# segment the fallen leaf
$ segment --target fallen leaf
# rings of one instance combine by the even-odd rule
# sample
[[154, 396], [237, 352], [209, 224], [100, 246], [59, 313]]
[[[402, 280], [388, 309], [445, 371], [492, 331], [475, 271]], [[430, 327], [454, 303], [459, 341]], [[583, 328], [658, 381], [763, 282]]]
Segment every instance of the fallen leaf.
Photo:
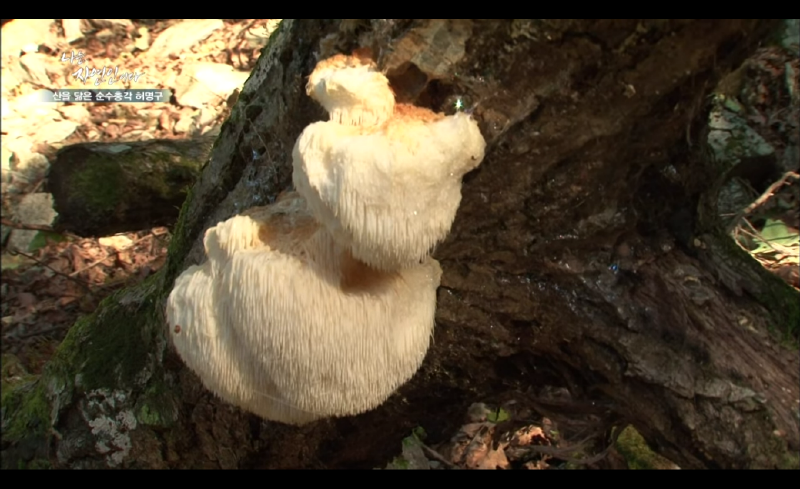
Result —
[[128, 251], [119, 252], [117, 258], [120, 263], [126, 265], [126, 269], [131, 266], [136, 264], [136, 255], [131, 256], [131, 250], [126, 250]]
[[487, 420], [493, 423], [499, 423], [508, 420], [509, 416], [508, 412], [501, 408], [496, 411], [490, 411], [487, 415]]
[[495, 430], [495, 426], [490, 423], [483, 423], [484, 429], [479, 430], [466, 446], [463, 458], [465, 466], [470, 468], [485, 469], [494, 469], [503, 464], [509, 465], [504, 453], [498, 454], [496, 449], [492, 449], [493, 441], [493, 434]]
[[541, 438], [542, 440], [546, 440], [543, 430], [540, 427], [531, 425], [523, 428], [514, 433], [511, 443], [520, 446], [525, 446], [531, 444], [535, 438]]
[[[51, 323], [61, 323], [66, 322], [68, 318], [67, 314], [63, 310], [57, 309], [52, 310], [48, 311], [43, 315], [43, 319]], [[60, 300], [56, 304], [61, 305]]]
[[59, 306], [65, 306], [77, 300], [78, 298], [79, 297], [71, 296], [67, 296], [65, 297], [61, 297], [58, 301]]
[[478, 469], [486, 470], [507, 469], [510, 465], [503, 449], [499, 447], [498, 449], [490, 450], [481, 461], [477, 465]]
[[45, 231], [40, 231], [36, 233], [33, 239], [28, 246], [28, 251], [31, 252], [36, 251], [48, 245], [48, 242], [55, 242], [64, 241], [66, 238], [61, 235], [57, 233]]
[[463, 458], [463, 462], [466, 467], [471, 468], [477, 468], [488, 454], [488, 447], [481, 441], [475, 440], [465, 447]]
[[528, 470], [544, 470], [550, 467], [544, 460], [538, 460], [536, 461], [531, 461], [524, 463], [523, 467]]
[[83, 252], [82, 248], [76, 245], [72, 245], [69, 249], [68, 253], [71, 258], [72, 262], [72, 267], [73, 271], [77, 272], [81, 270], [85, 267], [86, 259]]
[[37, 300], [36, 296], [30, 293], [26, 292], [22, 292], [18, 294], [17, 298], [22, 308], [27, 308], [33, 306]]
[[69, 270], [70, 265], [68, 260], [60, 257], [48, 263], [48, 266], [52, 269], [58, 272], [65, 273]]

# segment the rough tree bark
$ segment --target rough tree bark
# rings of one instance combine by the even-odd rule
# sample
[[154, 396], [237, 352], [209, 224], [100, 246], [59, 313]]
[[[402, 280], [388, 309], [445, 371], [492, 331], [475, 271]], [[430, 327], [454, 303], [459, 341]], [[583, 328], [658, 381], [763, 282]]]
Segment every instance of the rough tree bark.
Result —
[[[4, 465], [74, 467], [372, 467], [386, 462], [410, 429], [421, 423], [433, 438], [447, 436], [471, 401], [528, 399], [535, 410], [556, 410], [547, 393], [568, 390], [574, 407], [617, 423], [630, 422], [663, 454], [685, 468], [791, 466], [798, 448], [798, 354], [779, 336], [799, 320], [797, 293], [761, 270], [723, 234], [710, 207], [721, 177], [702, 158], [703, 109], [712, 86], [757, 47], [777, 23], [767, 20], [673, 20], [297, 21], [284, 21], [261, 56], [181, 213], [164, 270], [143, 285], [109, 298], [94, 314], [75, 325], [41, 378], [3, 394]], [[266, 204], [291, 184], [291, 147], [304, 127], [324, 114], [304, 93], [305, 78], [321, 56], [367, 46], [379, 55], [399, 97], [446, 112], [458, 96], [474, 110], [488, 144], [485, 162], [465, 179], [462, 204], [450, 237], [435, 252], [444, 269], [434, 341], [421, 371], [382, 407], [358, 417], [323, 421], [299, 429], [262, 421], [216, 400], [171, 352], [163, 317], [164, 301], [177, 274], [200, 257], [203, 230], [247, 207]]]

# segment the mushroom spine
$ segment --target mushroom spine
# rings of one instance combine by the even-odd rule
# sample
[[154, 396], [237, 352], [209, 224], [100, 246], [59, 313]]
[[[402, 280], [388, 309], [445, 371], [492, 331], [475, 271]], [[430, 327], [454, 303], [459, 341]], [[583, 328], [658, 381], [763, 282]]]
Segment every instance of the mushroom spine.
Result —
[[329, 112], [330, 120], [309, 125], [298, 139], [293, 150], [293, 181], [298, 192], [308, 201], [311, 212], [341, 243], [349, 245], [355, 257], [376, 268], [389, 271], [419, 263], [449, 232], [461, 199], [461, 177], [479, 165], [484, 156], [485, 142], [475, 121], [463, 112], [447, 116], [408, 104], [396, 104], [386, 76], [377, 71], [372, 61], [340, 55], [319, 63], [310, 77], [306, 92]]
[[432, 333], [441, 267], [429, 254], [433, 246], [447, 236], [460, 201], [460, 178], [482, 161], [485, 143], [474, 121], [464, 113], [448, 117], [412, 105], [397, 104], [385, 77], [371, 61], [339, 55], [319, 63], [310, 78], [306, 91], [330, 113], [330, 121], [310, 124], [298, 139], [293, 152], [293, 178], [296, 189], [269, 206], [250, 209], [207, 230], [203, 240], [207, 261], [187, 269], [178, 277], [167, 301], [167, 321], [174, 344], [182, 359], [218, 397], [264, 418], [292, 424], [303, 424], [320, 418], [358, 414], [381, 404], [418, 370], [428, 349]]

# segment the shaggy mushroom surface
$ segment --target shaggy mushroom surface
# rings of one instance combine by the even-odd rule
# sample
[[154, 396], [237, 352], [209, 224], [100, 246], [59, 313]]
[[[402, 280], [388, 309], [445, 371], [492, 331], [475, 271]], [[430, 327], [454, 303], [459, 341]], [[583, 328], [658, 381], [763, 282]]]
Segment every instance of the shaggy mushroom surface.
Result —
[[330, 113], [330, 121], [310, 124], [297, 140], [293, 152], [293, 178], [296, 189], [270, 206], [251, 209], [207, 230], [204, 239], [207, 261], [180, 274], [167, 301], [167, 318], [174, 345], [186, 364], [197, 373], [206, 387], [221, 398], [262, 417], [291, 424], [303, 424], [320, 418], [353, 415], [377, 407], [417, 371], [428, 349], [433, 329], [441, 267], [428, 253], [448, 234], [461, 199], [461, 177], [482, 161], [486, 145], [475, 121], [463, 112], [448, 117], [413, 105], [397, 104], [386, 78], [370, 60], [339, 54], [319, 63], [310, 77], [306, 91]]
[[380, 270], [394, 270], [419, 263], [449, 232], [461, 199], [461, 177], [479, 165], [484, 156], [485, 142], [475, 121], [465, 113], [446, 116], [413, 105], [396, 104], [387, 80], [371, 61], [349, 56], [337, 55], [318, 64], [309, 80], [306, 92], [329, 112], [330, 120], [309, 125], [298, 139], [293, 151], [293, 181], [298, 192], [305, 197], [315, 218], [324, 225], [339, 243], [350, 247], [354, 257]]
[[303, 199], [293, 192], [271, 206], [252, 209], [207, 230], [204, 243], [208, 259], [203, 265], [190, 267], [178, 279], [167, 303], [167, 318], [175, 347], [187, 365], [199, 375], [205, 386], [223, 399], [263, 417], [291, 424], [301, 424], [321, 418], [356, 414], [378, 406], [415, 373], [426, 354], [432, 333], [437, 289], [442, 272], [437, 261], [427, 257], [418, 265], [393, 272], [378, 271], [354, 259], [349, 249], [341, 245], [311, 216]]

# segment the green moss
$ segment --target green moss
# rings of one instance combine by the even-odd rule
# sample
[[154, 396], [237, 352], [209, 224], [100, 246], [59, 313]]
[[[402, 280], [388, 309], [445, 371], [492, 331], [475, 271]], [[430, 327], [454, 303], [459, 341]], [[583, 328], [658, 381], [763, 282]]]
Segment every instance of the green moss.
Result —
[[791, 348], [796, 348], [800, 339], [800, 334], [798, 330], [800, 323], [800, 295], [797, 291], [786, 284], [779, 278], [770, 274], [768, 288], [758, 299], [760, 303], [766, 306], [775, 321], [770, 323], [779, 336], [784, 346]]
[[787, 347], [796, 348], [800, 339], [800, 293], [786, 283], [780, 278], [764, 268], [760, 263], [737, 244], [733, 238], [724, 234], [718, 239], [724, 246], [724, 252], [728, 254], [727, 259], [741, 264], [741, 269], [754, 271], [752, 279], [743, 272], [744, 279], [757, 281], [759, 294], [755, 298], [768, 310], [772, 320], [770, 324], [773, 333], [777, 334]]
[[33, 459], [28, 465], [28, 469], [35, 470], [45, 470], [53, 468], [49, 461], [42, 459]]
[[[76, 391], [87, 391], [99, 388], [128, 389], [135, 391], [158, 371], [157, 359], [164, 340], [157, 298], [162, 282], [162, 273], [154, 275], [141, 284], [122, 291], [106, 299], [94, 314], [82, 318], [73, 326], [39, 378], [16, 372], [12, 357], [3, 357], [3, 379], [2, 404], [4, 439], [35, 449], [35, 457], [41, 458], [61, 410], [72, 403]], [[143, 423], [169, 427], [177, 419], [177, 403], [164, 386], [157, 381], [151, 384], [137, 402]], [[19, 467], [20, 453], [8, 453], [2, 467]], [[23, 463], [26, 468], [46, 468], [48, 464], [35, 458], [32, 462]]]
[[194, 187], [189, 191], [181, 209], [176, 223], [174, 227], [168, 250], [168, 258], [166, 266], [165, 279], [170, 283], [177, 275], [181, 266], [181, 262], [174, 257], [184, 257], [187, 255], [192, 242], [188, 235], [187, 225], [188, 215], [188, 210], [192, 202], [194, 193]]
[[151, 149], [145, 149], [145, 154], [135, 151], [123, 151], [111, 158], [107, 155], [92, 155], [82, 162], [70, 178], [70, 198], [72, 207], [83, 209], [87, 219], [107, 219], [116, 214], [124, 213], [131, 204], [142, 198], [157, 198], [173, 202], [184, 197], [188, 190], [187, 182], [193, 182], [199, 174], [202, 163], [188, 155], [203, 152], [186, 150], [184, 154], [177, 154], [173, 151], [156, 147]]
[[[89, 389], [106, 386], [117, 385], [117, 381], [134, 375], [144, 366], [146, 351], [139, 329], [136, 315], [116, 314], [108, 318], [101, 318], [95, 313], [80, 320], [75, 324], [58, 350], [63, 353], [64, 359], [75, 359], [63, 362], [67, 365], [84, 365], [81, 369], [81, 381], [84, 388]], [[86, 344], [86, 338], [92, 338], [91, 343]], [[62, 359], [56, 358], [56, 362]], [[88, 355], [89, 350], [92, 354]]]
[[789, 470], [795, 470], [800, 469], [800, 455], [794, 452], [791, 452], [787, 450], [784, 455], [781, 459], [778, 464], [778, 469]]
[[157, 325], [161, 324], [156, 309], [145, 301], [155, 295], [162, 275], [158, 272], [141, 284], [121, 291], [105, 299], [93, 314], [83, 317], [73, 326], [56, 352], [49, 366], [52, 374], [59, 374], [72, 379], [77, 372], [69, 372], [70, 368], [80, 368], [81, 387], [87, 390], [103, 387], [120, 387], [133, 385], [135, 377], [145, 368], [149, 355], [154, 354], [154, 336], [157, 332]]
[[119, 203], [123, 194], [119, 191], [125, 188], [123, 170], [119, 161], [94, 157], [90, 157], [70, 179], [70, 185], [73, 190], [73, 195], [80, 199], [88, 212], [101, 215], [113, 212]]
[[388, 465], [386, 468], [388, 470], [405, 470], [409, 469], [409, 462], [402, 457], [395, 457]]
[[50, 462], [44, 459], [38, 459], [38, 458], [26, 463], [24, 460], [20, 459], [17, 462], [17, 468], [23, 470], [45, 470], [52, 469], [52, 466]]
[[627, 462], [629, 469], [637, 470], [646, 469], [672, 469], [674, 464], [652, 451], [642, 436], [631, 426], [627, 426], [617, 439], [615, 447]]
[[[170, 166], [167, 172], [167, 184], [163, 185], [166, 191], [160, 195], [164, 198], [168, 198], [175, 192], [171, 189], [177, 184], [172, 182], [182, 182], [193, 181], [197, 177], [202, 166], [202, 164], [193, 160], [183, 160], [178, 164]], [[187, 195], [192, 185], [185, 185], [177, 191]]]
[[163, 418], [159, 412], [151, 407], [149, 404], [145, 404], [137, 409], [136, 416], [138, 421], [143, 424], [153, 426], [164, 426]]
[[2, 381], [2, 387], [4, 391], [8, 386], [9, 388], [14, 384], [27, 379], [27, 378], [31, 377], [15, 355], [4, 353], [0, 359], [0, 369]]
[[14, 385], [3, 385], [2, 399], [0, 402], [4, 416], [3, 423], [4, 427], [3, 436], [7, 441], [17, 441], [30, 436], [40, 436], [49, 432], [50, 424], [50, 407], [45, 391], [38, 378], [34, 380], [27, 380]]
[[138, 421], [143, 424], [156, 427], [167, 428], [172, 427], [176, 422], [178, 415], [178, 405], [177, 401], [163, 382], [153, 382], [139, 400], [135, 411]]
[[[177, 186], [183, 182], [193, 182], [199, 174], [203, 163], [183, 155], [179, 155], [163, 152], [153, 152], [147, 158], [148, 164], [160, 166], [159, 171], [141, 173], [137, 172], [136, 174], [141, 186], [154, 192], [163, 199], [171, 199], [175, 197]], [[125, 164], [141, 164], [141, 160], [132, 155]], [[180, 189], [177, 193], [185, 193], [189, 189], [185, 187]]]
[[39, 376], [31, 375], [27, 372], [14, 355], [2, 354], [2, 396], [0, 400], [3, 414], [4, 438], [15, 441], [32, 434], [41, 434], [47, 432], [49, 417], [49, 405], [45, 396], [44, 391], [38, 383]]
[[[786, 437], [778, 432], [772, 431], [767, 438], [760, 443], [754, 444], [749, 444], [745, 446], [748, 463], [747, 469], [767, 469], [796, 470], [800, 469], [800, 455], [797, 451], [792, 449]], [[764, 418], [765, 421], [764, 426], [777, 426], [776, 420], [770, 410], [765, 410], [760, 413]]]

